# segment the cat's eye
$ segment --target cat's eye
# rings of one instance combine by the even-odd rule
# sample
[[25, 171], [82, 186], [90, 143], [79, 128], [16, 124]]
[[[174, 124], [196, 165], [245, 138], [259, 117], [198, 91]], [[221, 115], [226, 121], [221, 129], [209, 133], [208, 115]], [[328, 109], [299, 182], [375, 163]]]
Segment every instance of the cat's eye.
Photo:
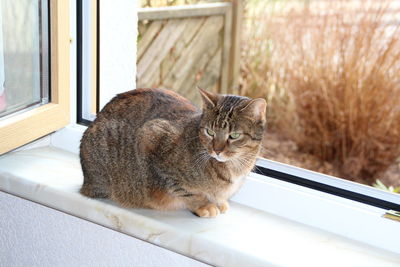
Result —
[[231, 133], [229, 136], [230, 139], [235, 139], [239, 138], [241, 134], [239, 133]]
[[210, 129], [209, 130], [207, 127], [206, 132], [209, 136], [214, 136], [215, 134], [215, 132]]

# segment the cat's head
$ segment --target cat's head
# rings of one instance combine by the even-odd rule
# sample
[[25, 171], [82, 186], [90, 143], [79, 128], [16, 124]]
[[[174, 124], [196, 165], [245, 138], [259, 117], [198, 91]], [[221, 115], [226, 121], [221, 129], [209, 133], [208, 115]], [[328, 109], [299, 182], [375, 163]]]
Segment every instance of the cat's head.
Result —
[[221, 95], [210, 93], [199, 88], [203, 102], [203, 112], [201, 120], [199, 136], [202, 144], [206, 149], [209, 155], [220, 162], [224, 162], [237, 159], [245, 160], [246, 158], [253, 157], [258, 153], [262, 138], [266, 122], [266, 101], [260, 98], [256, 99], [251, 99], [246, 97], [230, 95]]

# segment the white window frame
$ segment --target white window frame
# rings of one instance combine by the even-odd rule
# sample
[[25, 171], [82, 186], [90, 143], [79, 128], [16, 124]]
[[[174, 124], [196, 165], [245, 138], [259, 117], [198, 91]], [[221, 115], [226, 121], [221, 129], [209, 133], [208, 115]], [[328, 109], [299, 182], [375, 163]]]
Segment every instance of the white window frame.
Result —
[[[251, 173], [240, 191], [232, 199], [233, 201], [320, 229], [334, 233], [357, 241], [400, 254], [400, 245], [399, 241], [400, 223], [383, 217], [386, 210], [298, 185], [266, 177], [262, 175]], [[137, 16], [131, 15], [137, 12], [136, 1], [122, 0], [113, 1], [101, 0], [100, 5], [101, 28], [100, 35], [100, 108], [104, 106], [109, 100], [117, 94], [135, 88], [136, 52], [137, 20]], [[258, 164], [273, 169], [313, 180], [400, 204], [400, 195], [386, 192], [377, 189], [319, 173], [260, 158]], [[51, 145], [79, 154], [79, 142], [86, 127], [73, 123], [51, 136]], [[71, 51], [71, 99], [76, 99], [76, 46], [72, 46]], [[75, 1], [71, 1], [71, 36], [76, 36], [75, 13]], [[76, 121], [76, 103], [71, 100], [71, 121]], [[109, 42], [104, 40], [114, 40]]]
[[[97, 40], [94, 38], [97, 30], [96, 26], [91, 24], [96, 24], [97, 6], [94, 6], [97, 0], [90, 0], [86, 1], [81, 1], [83, 18], [82, 19], [82, 46], [83, 50], [82, 61], [82, 89], [84, 88], [87, 90], [82, 90], [82, 118], [87, 120], [92, 121], [96, 118], [96, 104], [95, 106], [97, 95], [93, 92], [97, 85], [95, 79], [94, 79], [97, 74], [96, 71], [96, 50]], [[95, 58], [95, 61], [92, 59]]]
[[[136, 58], [137, 14], [137, 5], [136, 1], [126, 0], [118, 0], [114, 1], [100, 0], [100, 85], [100, 105], [99, 110], [116, 95], [123, 92], [134, 89], [136, 84], [135, 78], [136, 68]], [[80, 139], [86, 127], [76, 123], [77, 113], [77, 108], [76, 101], [71, 101], [70, 111], [71, 124], [52, 135], [51, 140], [52, 145], [78, 154]], [[77, 75], [76, 72], [76, 60], [77, 50], [76, 41], [72, 43], [70, 60], [71, 64], [71, 92], [70, 99], [77, 99], [76, 84]], [[72, 40], [76, 40], [76, 1], [71, 0], [70, 3], [71, 16], [70, 25]], [[94, 67], [89, 65], [86, 61], [83, 72], [87, 75]], [[87, 82], [82, 84], [84, 85], [83, 90], [90, 91], [91, 83]], [[103, 40], [114, 40], [111, 42], [107, 42]], [[86, 49], [90, 47], [90, 43]]]
[[[329, 232], [376, 247], [400, 254], [399, 235], [400, 223], [383, 217], [387, 210], [334, 195], [261, 175], [252, 172], [247, 178], [246, 182], [238, 194], [233, 197], [233, 201], [258, 209]], [[319, 173], [264, 159], [259, 159], [256, 165], [273, 165], [273, 169], [291, 174], [299, 174], [303, 177], [312, 177], [321, 182], [326, 181], [330, 184], [338, 186], [345, 185], [349, 188], [353, 187], [355, 192], [362, 188], [372, 196], [390, 200], [395, 203], [400, 203], [400, 195], [382, 191], [377, 189]]]

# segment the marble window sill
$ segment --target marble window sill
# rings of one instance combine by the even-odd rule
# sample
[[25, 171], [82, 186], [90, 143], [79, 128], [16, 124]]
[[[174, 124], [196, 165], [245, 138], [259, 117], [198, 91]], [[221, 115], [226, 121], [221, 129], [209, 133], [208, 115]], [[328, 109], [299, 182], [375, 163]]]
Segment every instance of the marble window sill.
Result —
[[123, 209], [110, 201], [90, 199], [80, 195], [78, 191], [82, 183], [82, 175], [78, 156], [52, 147], [44, 147], [10, 153], [0, 157], [0, 190], [4, 191], [107, 227], [134, 237], [213, 265], [222, 266], [253, 266], [280, 265], [291, 266], [308, 265], [330, 265], [338, 266], [344, 264], [358, 266], [391, 266], [400, 264], [400, 255], [378, 249], [332, 234], [294, 222], [236, 203], [232, 203], [229, 212], [214, 219], [205, 219], [196, 217], [186, 210], [166, 212], [138, 209]]

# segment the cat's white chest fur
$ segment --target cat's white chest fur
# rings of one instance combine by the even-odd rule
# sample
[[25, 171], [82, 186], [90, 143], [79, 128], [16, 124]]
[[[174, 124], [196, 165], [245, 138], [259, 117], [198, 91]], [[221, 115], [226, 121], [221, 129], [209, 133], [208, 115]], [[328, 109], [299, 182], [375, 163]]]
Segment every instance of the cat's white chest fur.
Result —
[[231, 184], [230, 185], [225, 191], [223, 194], [223, 198], [227, 200], [228, 199], [239, 190], [243, 183], [244, 182], [245, 176], [241, 176], [241, 177], [233, 179]]

